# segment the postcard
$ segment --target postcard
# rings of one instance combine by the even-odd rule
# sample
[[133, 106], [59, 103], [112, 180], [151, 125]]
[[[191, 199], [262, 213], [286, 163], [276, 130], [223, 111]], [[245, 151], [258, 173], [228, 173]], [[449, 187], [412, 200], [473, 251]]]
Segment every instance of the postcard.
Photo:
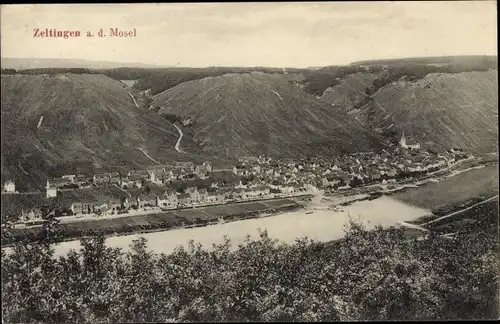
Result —
[[2, 323], [51, 323], [353, 321], [498, 319], [500, 310], [498, 260], [498, 79], [496, 2], [492, 1], [343, 2], [76, 4], [1, 4], [1, 221]]

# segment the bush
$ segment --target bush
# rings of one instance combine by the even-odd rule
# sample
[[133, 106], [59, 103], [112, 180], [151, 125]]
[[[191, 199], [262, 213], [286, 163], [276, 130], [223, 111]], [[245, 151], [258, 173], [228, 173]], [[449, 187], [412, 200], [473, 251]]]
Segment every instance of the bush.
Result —
[[290, 246], [272, 239], [263, 231], [259, 239], [253, 242], [249, 238], [237, 247], [232, 247], [228, 239], [209, 250], [191, 241], [188, 248], [179, 248], [170, 255], [157, 255], [148, 250], [145, 239], [135, 240], [129, 253], [106, 247], [104, 237], [98, 236], [81, 239], [81, 250], [56, 259], [51, 245], [54, 228], [49, 226], [44, 233], [46, 240], [35, 244], [15, 244], [11, 254], [7, 255], [2, 250], [2, 315], [5, 322], [73, 322], [258, 321], [327, 321], [350, 320], [419, 320], [496, 318], [498, 314], [497, 284], [498, 280], [497, 237], [487, 233], [473, 233], [459, 236], [454, 242], [432, 235], [426, 240], [407, 239], [399, 229], [366, 231], [361, 225], [351, 222], [344, 239], [327, 244], [301, 239]]

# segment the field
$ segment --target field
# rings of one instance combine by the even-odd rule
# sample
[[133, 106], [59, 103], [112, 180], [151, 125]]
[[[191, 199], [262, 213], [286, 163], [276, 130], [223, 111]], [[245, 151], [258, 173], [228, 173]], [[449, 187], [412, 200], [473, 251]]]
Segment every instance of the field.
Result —
[[[241, 203], [192, 209], [187, 209], [163, 212], [158, 214], [129, 216], [120, 218], [89, 221], [83, 221], [70, 223], [60, 224], [61, 233], [63, 239], [68, 239], [82, 236], [97, 232], [108, 234], [127, 233], [160, 229], [172, 229], [170, 228], [198, 225], [206, 225], [211, 222], [215, 222], [222, 218], [225, 220], [233, 220], [250, 218], [264, 212], [270, 212], [278, 210], [290, 210], [298, 208], [300, 204], [288, 199], [279, 199], [267, 201]], [[19, 240], [26, 238], [29, 240], [36, 240], [40, 234], [40, 227], [35, 227], [31, 228], [14, 230], [14, 240]]]
[[491, 197], [498, 193], [498, 181], [499, 177], [498, 170], [498, 164], [486, 166], [485, 168], [468, 171], [444, 181], [437, 183], [429, 183], [413, 190], [409, 190], [392, 196], [399, 200], [412, 205], [424, 208], [432, 209], [436, 209], [446, 204], [454, 204], [461, 203], [474, 197]]

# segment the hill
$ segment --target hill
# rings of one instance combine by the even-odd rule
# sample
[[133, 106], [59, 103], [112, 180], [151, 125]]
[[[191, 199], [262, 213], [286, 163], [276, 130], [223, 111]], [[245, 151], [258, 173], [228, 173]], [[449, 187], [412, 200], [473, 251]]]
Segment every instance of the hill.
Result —
[[160, 118], [153, 112], [137, 108], [129, 95], [121, 83], [103, 75], [93, 74], [61, 74], [57, 75], [1, 75], [2, 168], [2, 182], [10, 179], [15, 180], [17, 187], [44, 184], [47, 177], [81, 173], [91, 175], [97, 170], [116, 170], [121, 167], [142, 167], [156, 164], [137, 148], [142, 148], [150, 157], [163, 163], [171, 160], [200, 159], [205, 158], [200, 149], [188, 136], [183, 137], [181, 145], [186, 154], [179, 153], [173, 148], [180, 134], [171, 123]]
[[158, 108], [160, 113], [179, 116], [185, 120], [190, 118], [192, 123], [189, 132], [204, 150], [232, 156], [253, 155], [264, 153], [282, 156], [312, 155], [332, 154], [344, 152], [364, 151], [382, 147], [379, 139], [365, 129], [343, 111], [335, 108], [300, 90], [290, 83], [297, 80], [297, 76], [292, 74], [285, 75], [260, 73], [247, 74], [228, 74], [218, 77], [211, 77], [183, 83], [154, 96], [152, 105]]
[[496, 56], [486, 56], [458, 56], [436, 57], [409, 58], [365, 61], [352, 63], [346, 66], [326, 66], [317, 70], [312, 70], [300, 71], [305, 77], [301, 83], [305, 92], [321, 97], [329, 87], [334, 87], [341, 84], [342, 80], [356, 74], [375, 74], [379, 76], [375, 81], [370, 93], [374, 92], [384, 85], [398, 79], [402, 76], [407, 76], [416, 79], [420, 79], [431, 73], [458, 73], [474, 71], [487, 71], [490, 69], [497, 69], [498, 63]]
[[155, 95], [184, 82], [202, 79], [208, 77], [216, 77], [231, 73], [249, 73], [253, 72], [274, 73], [282, 74], [291, 73], [296, 73], [306, 71], [301, 69], [287, 69], [268, 67], [209, 67], [205, 68], [177, 68], [157, 69], [149, 75], [138, 80], [134, 86], [136, 88], [142, 90], [150, 89], [152, 94]]
[[420, 79], [402, 77], [393, 80], [379, 88], [370, 96], [350, 109], [349, 113], [368, 128], [396, 139], [401, 136], [401, 131], [429, 147], [439, 150], [454, 147], [460, 147], [477, 152], [492, 152], [497, 150], [498, 142], [498, 85], [497, 78], [499, 73], [495, 70], [455, 73], [431, 73]]
[[485, 55], [461, 55], [457, 56], [451, 56], [429, 57], [405, 58], [370, 60], [360, 61], [351, 63], [350, 65], [391, 65], [418, 64], [441, 64], [448, 65], [450, 64], [455, 65], [477, 65], [484, 65], [492, 67], [497, 66], [498, 62], [497, 60], [497, 56]]
[[327, 88], [323, 93], [320, 99], [332, 104], [347, 108], [351, 107], [365, 99], [366, 89], [372, 86], [373, 83], [377, 78], [379, 74], [363, 72], [359, 72], [354, 74], [350, 74], [340, 80], [337, 85]]

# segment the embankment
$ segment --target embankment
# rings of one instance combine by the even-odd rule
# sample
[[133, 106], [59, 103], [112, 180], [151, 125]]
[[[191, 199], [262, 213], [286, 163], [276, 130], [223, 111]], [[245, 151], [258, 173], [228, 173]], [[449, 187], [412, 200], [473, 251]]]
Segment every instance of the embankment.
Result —
[[[269, 216], [280, 212], [291, 211], [302, 208], [302, 205], [291, 199], [277, 199], [273, 200], [259, 201], [188, 209], [165, 211], [154, 214], [132, 216], [110, 219], [64, 223], [59, 224], [61, 241], [68, 241], [98, 233], [110, 236], [170, 230], [180, 228], [202, 227], [220, 222], [229, 222], [259, 217], [263, 215]], [[23, 240], [33, 241], [40, 240], [43, 236], [42, 227], [14, 228], [12, 238], [2, 240], [2, 245], [6, 245]]]

